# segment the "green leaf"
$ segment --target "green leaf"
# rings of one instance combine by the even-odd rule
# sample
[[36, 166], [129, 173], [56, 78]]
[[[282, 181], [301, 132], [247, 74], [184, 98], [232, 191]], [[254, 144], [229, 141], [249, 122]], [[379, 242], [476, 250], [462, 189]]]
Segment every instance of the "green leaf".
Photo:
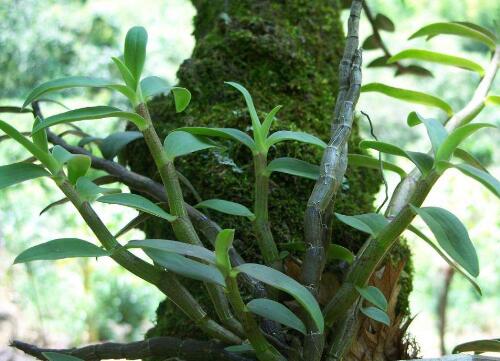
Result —
[[408, 117], [407, 123], [411, 126], [419, 123], [423, 123], [426, 127], [427, 133], [431, 142], [434, 154], [436, 154], [439, 148], [448, 136], [448, 133], [445, 128], [438, 120], [429, 118], [429, 119], [424, 118], [415, 112], [411, 112]]
[[314, 296], [302, 285], [290, 277], [272, 268], [260, 264], [246, 263], [235, 268], [235, 270], [245, 273], [254, 278], [264, 283], [276, 288], [289, 294], [308, 312], [314, 321], [320, 333], [324, 332], [324, 319], [320, 308]]
[[256, 217], [254, 215], [247, 207], [238, 203], [224, 200], [220, 199], [209, 199], [211, 200], [206, 200], [199, 203], [194, 207], [199, 208], [208, 208], [213, 209], [219, 212], [237, 216], [247, 217], [252, 220]]
[[40, 85], [36, 87], [28, 94], [24, 103], [23, 104], [23, 108], [47, 93], [65, 89], [69, 88], [82, 87], [89, 87], [104, 88], [109, 86], [110, 82], [107, 80], [99, 78], [88, 77], [78, 76], [73, 76], [49, 81]]
[[294, 158], [285, 157], [281, 158], [277, 158], [271, 161], [268, 165], [265, 172], [269, 175], [273, 172], [279, 172], [297, 176], [315, 180], [319, 179], [319, 166]]
[[225, 82], [225, 84], [227, 84], [235, 88], [240, 92], [241, 92], [244, 97], [251, 119], [254, 132], [259, 132], [260, 128], [261, 128], [261, 124], [259, 119], [251, 96], [247, 89], [241, 85], [235, 82]]
[[120, 73], [127, 86], [135, 93], [137, 84], [136, 80], [131, 72], [123, 62], [121, 59], [115, 57], [111, 57], [112, 60], [116, 66]]
[[494, 50], [496, 45], [494, 40], [484, 34], [484, 33], [465, 25], [451, 22], [448, 23], [442, 22], [438, 23], [434, 23], [423, 27], [409, 37], [409, 39], [413, 39], [419, 37], [425, 36], [429, 39], [438, 35], [455, 35], [459, 36], [473, 39], [483, 43], [488, 46], [492, 50]]
[[232, 245], [234, 237], [234, 229], [226, 229], [219, 232], [216, 238], [215, 247], [216, 264], [220, 271], [226, 276], [228, 275], [232, 268], [228, 252]]
[[460, 344], [455, 347], [452, 352], [453, 354], [463, 352], [472, 352], [476, 353], [493, 352], [500, 352], [500, 339], [486, 339], [482, 340], [477, 340]]
[[129, 100], [133, 107], [134, 109], [139, 103], [139, 101], [136, 92], [128, 86], [120, 84], [113, 84], [108, 86], [110, 89], [115, 90], [119, 92], [129, 99]]
[[280, 303], [268, 299], [262, 298], [251, 300], [246, 306], [251, 312], [260, 316], [268, 320], [274, 321], [281, 324], [296, 330], [305, 335], [306, 333], [306, 328], [303, 322], [291, 311], [287, 307]]
[[0, 106], [0, 113], [12, 113], [16, 114], [21, 113], [33, 113], [33, 110], [28, 108], [24, 108], [15, 106]]
[[[364, 167], [374, 169], [380, 169], [380, 163], [379, 159], [370, 156], [358, 154], [348, 154], [348, 166], [353, 167]], [[406, 176], [406, 172], [398, 166], [392, 163], [386, 161], [382, 161], [382, 165], [384, 170], [391, 171], [397, 173], [402, 178]]]
[[151, 76], [145, 78], [141, 80], [140, 84], [142, 95], [145, 100], [160, 94], [164, 94], [170, 92], [171, 88], [168, 81], [162, 78], [155, 76]]
[[335, 244], [331, 244], [328, 246], [327, 253], [327, 258], [329, 261], [334, 259], [341, 260], [345, 261], [350, 264], [354, 261], [355, 257], [353, 253], [348, 249], [342, 246]]
[[386, 63], [389, 58], [390, 57], [385, 55], [377, 58], [376, 58], [370, 62], [367, 66], [368, 67], [389, 67], [394, 66], [394, 65]]
[[391, 19], [384, 15], [380, 13], [378, 14], [377, 14], [374, 21], [376, 26], [379, 30], [384, 30], [390, 32], [394, 32], [395, 28], [395, 26]]
[[206, 149], [212, 148], [217, 146], [211, 140], [205, 137], [201, 136], [197, 136], [187, 132], [183, 131], [174, 131], [167, 136], [164, 142], [164, 148], [167, 156], [170, 160], [174, 160], [177, 157], [195, 152]]
[[112, 188], [106, 188], [98, 186], [94, 183], [87, 177], [80, 177], [76, 183], [76, 190], [84, 201], [92, 201], [96, 199], [99, 195], [104, 194], [110, 194], [122, 192], [120, 189]]
[[256, 149], [255, 144], [252, 138], [247, 134], [237, 129], [231, 128], [216, 128], [194, 127], [184, 127], [177, 130], [184, 131], [192, 134], [210, 137], [214, 137], [234, 140], [240, 142], [250, 148], [253, 153]]
[[[43, 152], [48, 153], [48, 144], [47, 135], [45, 130], [41, 130], [43, 131], [36, 132], [32, 132], [32, 140], [35, 145], [40, 148]], [[33, 124], [33, 128], [35, 128], [42, 120], [37, 116]]]
[[196, 258], [215, 264], [216, 260], [215, 256], [213, 252], [201, 246], [189, 244], [183, 242], [161, 239], [146, 239], [144, 240], [134, 240], [129, 242], [124, 246], [127, 248], [133, 248], [150, 249], [173, 253]]
[[153, 249], [144, 249], [144, 252], [157, 264], [165, 268], [169, 271], [176, 273], [184, 277], [210, 283], [214, 283], [223, 287], [225, 287], [225, 283], [224, 278], [220, 271], [213, 265], [204, 264], [174, 253], [165, 252]]
[[359, 145], [362, 149], [373, 149], [382, 152], [398, 156], [404, 157], [410, 160], [418, 167], [421, 172], [425, 175], [432, 169], [434, 162], [433, 158], [427, 154], [418, 152], [406, 151], [394, 145], [387, 143], [376, 141], [361, 141]]
[[35, 179], [41, 177], [50, 176], [50, 173], [46, 171], [43, 167], [30, 163], [19, 162], [21, 163], [17, 163], [1, 166], [0, 167], [0, 190], [16, 184], [21, 183], [28, 180]]
[[413, 75], [424, 77], [433, 77], [433, 74], [427, 69], [423, 67], [418, 65], [410, 64], [410, 65], [398, 67], [395, 74], [397, 76], [408, 74]]
[[361, 312], [366, 316], [376, 321], [384, 324], [388, 326], [390, 326], [390, 319], [386, 312], [375, 307], [361, 307]]
[[[452, 131], [449, 135], [444, 141], [439, 148], [436, 154], [436, 162], [448, 161], [455, 150], [465, 139], [477, 131], [483, 128], [488, 127], [496, 128], [494, 125], [486, 123], [471, 123], [459, 127]], [[440, 170], [439, 166], [437, 170]]]
[[297, 141], [318, 146], [323, 149], [328, 145], [323, 141], [315, 136], [308, 133], [303, 132], [285, 131], [277, 131], [269, 136], [266, 141], [267, 148], [275, 144], [284, 141], [288, 140]]
[[136, 89], [142, 73], [144, 66], [146, 55], [146, 49], [148, 37], [147, 31], [143, 27], [135, 26], [128, 31], [125, 39], [124, 56], [124, 62], [126, 66], [130, 71], [135, 80], [133, 89]]
[[72, 184], [76, 184], [77, 180], [81, 177], [86, 175], [91, 166], [91, 159], [89, 156], [81, 154], [75, 154], [67, 161], [68, 179]]
[[384, 311], [387, 311], [388, 304], [386, 299], [384, 295], [377, 287], [371, 286], [367, 286], [362, 288], [357, 286], [355, 286], [356, 289], [361, 296], [367, 301], [371, 303], [378, 308]]
[[497, 37], [496, 34], [486, 28], [483, 27], [473, 23], [460, 21], [455, 21], [452, 23], [456, 23], [470, 28], [480, 32], [492, 39], [492, 40], [496, 42], [497, 41]]
[[413, 211], [421, 217], [433, 233], [438, 243], [448, 255], [474, 277], [479, 276], [479, 263], [475, 248], [470, 239], [467, 230], [457, 217], [450, 212], [444, 209], [436, 207], [428, 207], [418, 208], [410, 205]]
[[42, 210], [39, 215], [41, 216], [42, 215], [46, 212], [52, 208], [66, 203], [69, 202], [69, 199], [65, 197], [63, 198], [51, 203]]
[[447, 163], [444, 165], [440, 163], [441, 166], [446, 168], [453, 167], [457, 169], [466, 175], [476, 180], [482, 184], [494, 194], [498, 197], [500, 197], [500, 182], [493, 176], [489, 173], [468, 164], [455, 164]]
[[474, 278], [473, 278], [457, 264], [448, 257], [445, 252], [444, 252], [431, 240], [422, 232], [415, 227], [411, 225], [406, 228], [412, 232], [423, 240], [437, 252], [448, 264], [458, 272], [464, 276], [472, 285], [481, 297], [482, 293], [481, 289], [477, 283]]
[[409, 102], [438, 108], [443, 110], [450, 116], [454, 113], [450, 105], [441, 99], [431, 95], [417, 91], [394, 87], [379, 83], [369, 83], [361, 87], [361, 92], [378, 92], [391, 97]]
[[264, 120], [263, 124], [262, 125], [262, 131], [263, 137], [267, 137], [270, 129], [277, 113], [282, 107], [282, 105], [278, 105], [269, 112]]
[[52, 352], [42, 352], [43, 356], [49, 361], [83, 361], [82, 359], [69, 355], [60, 353]]
[[335, 212], [336, 217], [342, 222], [354, 228], [366, 233], [370, 234], [375, 237], [388, 223], [387, 219], [383, 215], [376, 213], [369, 213], [352, 216], [343, 215]]
[[85, 257], [100, 257], [109, 255], [109, 253], [93, 244], [83, 240], [75, 238], [62, 238], [49, 241], [32, 247], [24, 251], [16, 257], [13, 264], [24, 263], [37, 260], [56, 260], [68, 258]]
[[224, 348], [225, 351], [232, 353], [242, 354], [247, 353], [254, 353], [255, 351], [250, 343], [244, 343], [243, 344], [230, 346]]
[[174, 99], [175, 106], [176, 110], [177, 113], [181, 112], [185, 110], [189, 104], [191, 99], [191, 94], [189, 90], [185, 88], [179, 87], [172, 87], [171, 89]]
[[123, 131], [121, 132], [117, 132], [110, 135], [103, 139], [99, 146], [104, 158], [111, 160], [116, 156], [130, 143], [138, 139], [143, 138], [142, 133], [137, 131]]
[[372, 50], [377, 49], [381, 46], [380, 45], [375, 36], [375, 35], [372, 34], [365, 39], [362, 45], [362, 49], [367, 50]]
[[401, 60], [410, 59], [421, 60], [436, 63], [453, 66], [468, 70], [474, 71], [478, 73], [482, 76], [484, 74], [484, 70], [482, 66], [468, 59], [460, 57], [432, 51], [417, 49], [407, 49], [396, 54], [391, 57], [387, 62], [391, 64], [397, 62]]
[[48, 127], [59, 124], [85, 120], [101, 119], [104, 118], [117, 117], [126, 119], [132, 122], [140, 129], [145, 129], [146, 125], [146, 120], [136, 113], [127, 112], [114, 107], [104, 106], [97, 106], [95, 107], [90, 107], [77, 109], [51, 116], [46, 118], [44, 122], [38, 124], [33, 131], [36, 132]]
[[480, 161], [471, 154], [463, 149], [459, 148], [458, 148], [454, 151], [453, 156], [462, 160], [468, 164], [478, 169], [488, 172], [486, 168], [482, 165]]
[[121, 193], [117, 194], [106, 195], [101, 197], [96, 200], [102, 203], [122, 205], [128, 207], [133, 208], [139, 211], [147, 213], [166, 220], [169, 222], [175, 221], [178, 218], [170, 214], [165, 211], [157, 205], [146, 198], [136, 194], [126, 193]]
[[500, 96], [498, 95], [488, 95], [485, 101], [486, 104], [497, 105], [497, 106], [500, 105]]

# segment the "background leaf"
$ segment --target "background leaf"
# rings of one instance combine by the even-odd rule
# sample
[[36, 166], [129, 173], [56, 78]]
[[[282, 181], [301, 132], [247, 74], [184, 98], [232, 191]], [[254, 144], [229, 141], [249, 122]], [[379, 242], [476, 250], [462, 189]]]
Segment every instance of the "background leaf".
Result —
[[60, 353], [52, 352], [45, 352], [41, 353], [49, 360], [47, 361], [83, 361], [82, 359], [69, 355]]
[[168, 93], [171, 89], [170, 84], [166, 80], [156, 76], [150, 76], [145, 78], [140, 81], [141, 92], [144, 99], [147, 100], [147, 99], [158, 95], [164, 93]]
[[120, 153], [121, 150], [130, 143], [138, 139], [143, 138], [142, 133], [137, 131], [124, 131], [120, 132], [117, 132], [110, 135], [103, 139], [99, 146], [100, 149], [104, 157], [105, 158], [110, 160]]
[[361, 307], [360, 311], [366, 316], [376, 321], [384, 324], [388, 326], [390, 326], [390, 319], [386, 312], [383, 311], [378, 308], [374, 307]]
[[178, 254], [196, 258], [215, 264], [216, 260], [215, 256], [213, 252], [201, 246], [186, 243], [182, 242], [162, 239], [146, 239], [144, 240], [134, 240], [129, 242], [124, 246], [127, 248], [133, 248], [150, 249]]
[[319, 178], [319, 166], [309, 163], [305, 161], [294, 158], [286, 157], [281, 158], [277, 158], [271, 161], [268, 165], [266, 171], [269, 175], [273, 172], [279, 172], [302, 177], [315, 180]]
[[220, 212], [232, 215], [239, 216], [247, 217], [251, 219], [255, 217], [253, 213], [245, 206], [238, 203], [220, 199], [209, 199], [211, 200], [206, 200], [199, 203], [194, 207], [198, 208], [202, 208], [201, 207], [213, 209]]
[[311, 134], [303, 132], [285, 131], [277, 131], [269, 136], [265, 143], [269, 147], [277, 143], [288, 140], [293, 141], [297, 141], [318, 146], [323, 149], [328, 145], [323, 141], [315, 136]]
[[392, 32], [395, 30], [395, 26], [391, 19], [384, 15], [385, 14], [378, 13], [380, 14], [377, 14], [374, 21], [376, 26], [379, 30], [383, 30], [385, 31]]
[[363, 298], [375, 306], [384, 311], [387, 311], [388, 304], [386, 299], [384, 295], [377, 287], [371, 286], [367, 286], [362, 288], [357, 286], [356, 285], [356, 289]]
[[376, 236], [376, 234], [388, 224], [387, 219], [383, 215], [376, 213], [370, 213], [351, 216], [343, 215], [335, 212], [335, 216], [342, 222], [354, 228], [366, 233]]
[[477, 340], [460, 344], [453, 349], [452, 353], [469, 352], [479, 353], [490, 352], [500, 352], [500, 339], [486, 339], [482, 340]]
[[[370, 156], [359, 154], [348, 154], [348, 166], [353, 167], [364, 167], [374, 169], [380, 169], [380, 163], [379, 159]], [[398, 166], [392, 163], [386, 161], [382, 161], [382, 166], [384, 170], [391, 171], [396, 173], [402, 177], [406, 177], [406, 172]]]
[[0, 190], [15, 184], [21, 183], [28, 180], [35, 179], [41, 177], [50, 176], [50, 174], [41, 166], [30, 163], [21, 162], [2, 166], [0, 166]]
[[489, 173], [468, 164], [455, 164], [447, 163], [445, 167], [453, 167], [457, 169], [466, 175], [476, 180], [482, 184], [494, 194], [498, 197], [500, 197], [500, 182], [493, 176]]
[[183, 131], [174, 131], [169, 134], [166, 138], [164, 142], [164, 148], [167, 155], [171, 160], [175, 159], [177, 157], [195, 152], [202, 150], [211, 148], [216, 147], [216, 144], [209, 139], [202, 136], [197, 136], [187, 132]]
[[184, 127], [177, 130], [184, 131], [192, 134], [205, 136], [210, 137], [215, 137], [235, 140], [242, 143], [248, 147], [253, 151], [255, 151], [255, 144], [252, 138], [247, 134], [237, 129], [231, 128], [217, 128], [195, 127]]
[[306, 333], [306, 328], [303, 322], [291, 311], [287, 307], [280, 303], [268, 299], [262, 298], [251, 300], [246, 306], [251, 312], [260, 316], [268, 320], [274, 321], [283, 325], [287, 326], [300, 332], [305, 335]]

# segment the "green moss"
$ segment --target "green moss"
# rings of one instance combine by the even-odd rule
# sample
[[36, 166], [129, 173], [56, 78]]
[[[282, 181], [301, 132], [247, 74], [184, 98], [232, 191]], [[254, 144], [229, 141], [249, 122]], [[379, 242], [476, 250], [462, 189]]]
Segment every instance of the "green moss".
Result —
[[[192, 103], [184, 113], [175, 114], [171, 98], [156, 98], [148, 106], [161, 138], [173, 129], [186, 125], [199, 126], [231, 127], [248, 130], [250, 121], [242, 96], [232, 88], [224, 85], [222, 81], [236, 81], [245, 86], [252, 94], [257, 110], [262, 117], [278, 104], [283, 105], [273, 129], [301, 130], [312, 133], [327, 141], [335, 98], [338, 64], [343, 50], [344, 40], [337, 1], [290, 0], [285, 2], [256, 0], [222, 1], [195, 0], [194, 4], [198, 11], [195, 21], [196, 46], [190, 59], [184, 62], [178, 72], [179, 84], [192, 91]], [[181, 158], [176, 161], [177, 169], [191, 181], [203, 199], [220, 198], [252, 206], [253, 175], [249, 150], [238, 144], [226, 142], [223, 150], [202, 152]], [[274, 236], [278, 243], [303, 241], [303, 214], [313, 185], [313, 181], [276, 173], [272, 175], [270, 195], [270, 219]], [[357, 214], [373, 211], [372, 204], [381, 182], [376, 171], [348, 168], [346, 175], [348, 185], [336, 199], [336, 213]], [[237, 246], [247, 261], [258, 261], [259, 257], [251, 225], [246, 219], [213, 213], [209, 215], [223, 227], [235, 228], [239, 239], [244, 240]], [[193, 327], [185, 327], [186, 322], [166, 302], [158, 310], [158, 328], [149, 334], [197, 336]], [[278, 146], [269, 156], [290, 156], [319, 164], [322, 152], [308, 145], [289, 143]], [[134, 170], [152, 176], [156, 175], [155, 168], [143, 144], [136, 142], [128, 152], [129, 163]], [[337, 222], [334, 226], [334, 241], [356, 251], [367, 237]], [[172, 236], [162, 223], [153, 221], [146, 224], [144, 229], [148, 237], [163, 238]], [[355, 124], [349, 147], [351, 152], [358, 152], [359, 134]], [[188, 202], [196, 202], [190, 193], [185, 193]]]

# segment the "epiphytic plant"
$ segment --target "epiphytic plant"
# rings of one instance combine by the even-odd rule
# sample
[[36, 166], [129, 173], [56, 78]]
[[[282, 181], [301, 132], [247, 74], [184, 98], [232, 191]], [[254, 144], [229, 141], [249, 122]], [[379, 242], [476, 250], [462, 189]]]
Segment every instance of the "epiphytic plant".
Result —
[[[495, 35], [484, 29], [468, 23], [442, 23], [429, 25], [416, 32], [412, 37], [448, 34], [465, 36], [485, 43], [493, 53], [491, 62], [486, 68], [463, 58], [417, 49], [406, 50], [387, 59], [389, 63], [411, 58], [457, 66], [478, 72], [482, 78], [472, 99], [461, 111], [455, 111], [444, 101], [431, 95], [375, 83], [361, 85], [361, 53], [358, 47], [358, 26], [362, 3], [357, 0], [352, 2], [346, 46], [339, 70], [340, 85], [332, 120], [330, 139], [328, 144], [310, 134], [285, 130], [270, 132], [280, 105], [271, 110], [261, 122], [250, 95], [242, 85], [232, 82], [226, 83], [243, 94], [250, 115], [252, 136], [238, 129], [187, 127], [170, 132], [162, 145], [148, 112], [147, 99], [163, 92], [172, 94], [177, 112], [182, 112], [189, 104], [191, 95], [187, 89], [169, 86], [159, 77], [141, 77], [146, 58], [147, 33], [144, 28], [134, 27], [127, 33], [123, 58], [112, 58], [125, 84], [87, 77], [71, 77], [50, 81], [35, 88], [27, 97], [21, 110], [26, 111], [30, 103], [36, 117], [29, 138], [4, 121], [0, 121], [0, 129], [32, 154], [32, 162], [22, 162], [0, 167], [0, 188], [40, 177], [50, 177], [67, 197], [51, 206], [70, 201], [86, 222], [102, 246], [74, 238], [57, 239], [27, 249], [16, 258], [15, 263], [76, 257], [110, 257], [127, 270], [158, 288], [214, 341], [182, 340], [170, 337], [159, 337], [128, 345], [106, 344], [67, 350], [45, 350], [16, 341], [13, 345], [41, 359], [58, 360], [160, 357], [180, 357], [186, 360], [250, 360], [256, 358], [263, 361], [341, 359], [356, 333], [359, 312], [382, 324], [390, 324], [386, 296], [369, 282], [389, 250], [406, 230], [416, 233], [480, 290], [474, 279], [479, 273], [479, 261], [466, 229], [452, 212], [436, 207], [421, 207], [436, 180], [449, 168], [455, 168], [480, 182], [498, 196], [500, 192], [499, 182], [470, 155], [459, 147], [463, 139], [492, 124], [470, 123], [488, 101], [498, 104], [498, 96], [488, 95], [489, 89], [497, 71], [500, 54]], [[394, 164], [364, 155], [349, 155], [347, 147], [359, 93], [376, 91], [396, 98], [439, 108], [446, 112], [448, 119], [443, 123], [412, 112], [408, 117], [409, 126], [426, 126], [432, 148], [429, 152], [408, 151], [382, 141], [361, 141], [361, 147], [406, 158], [417, 167], [408, 174]], [[219, 138], [242, 143], [253, 156], [255, 181], [253, 209], [222, 199], [203, 200], [194, 207], [185, 203], [175, 160], [183, 155], [219, 146]], [[269, 180], [275, 171], [316, 180], [305, 213], [305, 232], [303, 245], [284, 245], [304, 252], [300, 277], [297, 281], [284, 273], [279, 244], [275, 241], [268, 217]], [[334, 213], [336, 192], [341, 185], [348, 164], [396, 172], [402, 177], [384, 214], [343, 215]], [[120, 92], [129, 100], [132, 112], [106, 106], [82, 108], [43, 118], [37, 103], [44, 94], [74, 87], [98, 87]], [[234, 230], [221, 228], [201, 212], [205, 208], [247, 218], [252, 224], [265, 265], [244, 262], [233, 245]], [[82, 137], [79, 147], [71, 145], [48, 128], [60, 124], [73, 125], [76, 121], [120, 117], [134, 124], [139, 131], [115, 133], [104, 138], [90, 137], [76, 129]], [[128, 170], [112, 160], [124, 146], [140, 137], [144, 139], [160, 174], [162, 185]], [[142, 221], [146, 217], [160, 217], [172, 227], [177, 240], [145, 239], [122, 244], [116, 239]], [[337, 258], [351, 264], [342, 285], [322, 310], [318, 304], [319, 284], [326, 264]], [[289, 157], [268, 160], [269, 148], [282, 141], [298, 141], [324, 149], [320, 166]], [[111, 234], [92, 206], [93, 201], [135, 208], [141, 214], [116, 235]], [[336, 244], [330, 224], [334, 216], [350, 226], [368, 234], [367, 242], [357, 255]], [[219, 320], [212, 319], [176, 275], [202, 281], [209, 295]], [[437, 243], [411, 224], [417, 215], [427, 224]], [[118, 180], [135, 192], [125, 193], [102, 186]], [[82, 147], [89, 142], [97, 142], [103, 157], [98, 157]], [[89, 178], [90, 167], [105, 171], [114, 178]], [[244, 283], [253, 298], [247, 303], [240, 290]], [[151, 262], [130, 253], [135, 248], [142, 249]], [[457, 157], [465, 163], [455, 163]]]

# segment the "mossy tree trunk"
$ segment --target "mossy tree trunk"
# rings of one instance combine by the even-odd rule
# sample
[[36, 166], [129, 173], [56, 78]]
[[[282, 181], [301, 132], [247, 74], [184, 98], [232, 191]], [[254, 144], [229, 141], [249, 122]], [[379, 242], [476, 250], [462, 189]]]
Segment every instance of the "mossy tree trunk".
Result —
[[[310, 132], [327, 141], [337, 88], [337, 73], [344, 43], [339, 2], [334, 0], [192, 0], [198, 12], [194, 20], [196, 45], [191, 58], [183, 63], [178, 72], [179, 84], [192, 92], [192, 103], [184, 113], [175, 114], [171, 98], [157, 98], [149, 104], [151, 114], [161, 136], [165, 136], [172, 129], [186, 125], [197, 126], [232, 127], [246, 130], [251, 123], [241, 96], [231, 88], [223, 85], [223, 81], [235, 81], [245, 86], [253, 96], [257, 110], [263, 116], [278, 104], [283, 105], [274, 128]], [[175, 161], [179, 170], [192, 184], [202, 199], [221, 198], [252, 206], [253, 180], [250, 154], [247, 149], [228, 141], [224, 149], [192, 155]], [[314, 185], [314, 181], [278, 174], [273, 175], [270, 193], [270, 219], [275, 238], [279, 243], [300, 242], [303, 238], [303, 216], [308, 198]], [[337, 198], [336, 212], [347, 214], [359, 214], [373, 211], [374, 196], [381, 184], [378, 172], [348, 168], [342, 192]], [[158, 324], [148, 335], [173, 335], [199, 338], [204, 337], [167, 300], [158, 307]], [[210, 216], [224, 227], [236, 229], [237, 238], [243, 241], [236, 245], [247, 261], [259, 261], [251, 224], [245, 219], [221, 215], [211, 211]], [[319, 164], [321, 151], [306, 145], [288, 143], [273, 150], [269, 156], [290, 156]], [[133, 170], [155, 177], [155, 168], [143, 145], [137, 144], [128, 150], [128, 161]], [[367, 237], [335, 222], [334, 229], [334, 241], [356, 251]], [[322, 292], [323, 298], [331, 295], [346, 266], [342, 264], [328, 265], [328, 285]], [[152, 220], [143, 227], [149, 238], [171, 238], [170, 231]], [[405, 314], [408, 285], [403, 284], [406, 290], [400, 298], [397, 314]], [[354, 128], [349, 147], [351, 152], [358, 152], [359, 133]], [[289, 275], [296, 276], [298, 267], [292, 256], [285, 261]], [[407, 260], [407, 253], [402, 251], [388, 264], [400, 266], [400, 259]], [[186, 187], [185, 194], [189, 202], [196, 203], [198, 196]], [[189, 282], [201, 295], [204, 289], [198, 284]]]

